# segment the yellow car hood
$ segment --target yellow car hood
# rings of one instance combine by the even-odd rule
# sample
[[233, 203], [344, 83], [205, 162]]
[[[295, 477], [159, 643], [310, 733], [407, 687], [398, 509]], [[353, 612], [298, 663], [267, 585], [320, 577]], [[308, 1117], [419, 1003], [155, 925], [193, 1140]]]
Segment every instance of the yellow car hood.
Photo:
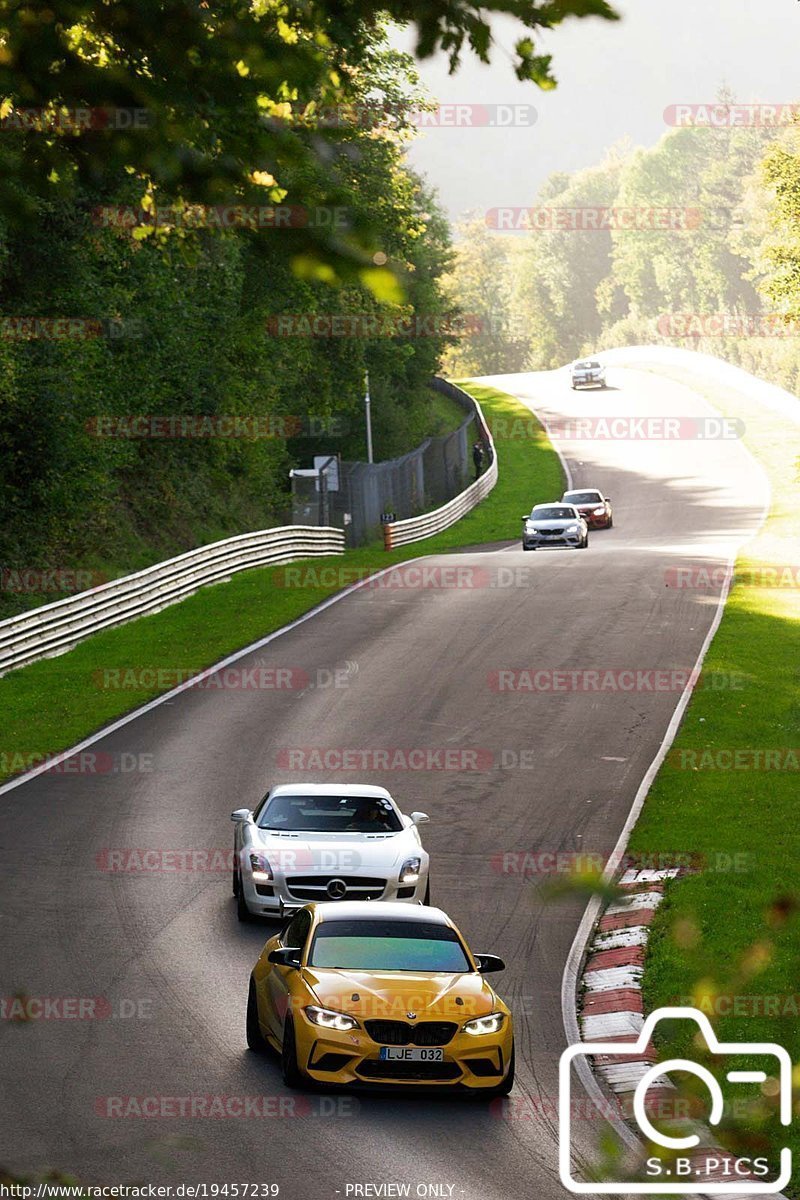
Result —
[[423, 974], [306, 968], [303, 972], [304, 980], [320, 1005], [366, 1019], [372, 1018], [405, 1020], [412, 1011], [420, 1018], [461, 1021], [487, 1014], [500, 1008], [505, 1011], [489, 984], [478, 974]]

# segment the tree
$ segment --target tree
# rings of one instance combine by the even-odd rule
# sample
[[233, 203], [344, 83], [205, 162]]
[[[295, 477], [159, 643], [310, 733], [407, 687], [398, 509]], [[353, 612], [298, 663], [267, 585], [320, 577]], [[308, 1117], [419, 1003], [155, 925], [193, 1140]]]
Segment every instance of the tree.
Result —
[[[138, 181], [141, 197], [156, 193], [160, 202], [267, 205], [284, 201], [313, 208], [341, 202], [341, 176], [359, 145], [360, 131], [319, 120], [320, 111], [344, 111], [368, 94], [372, 47], [385, 19], [415, 25], [420, 57], [443, 49], [455, 71], [466, 47], [487, 62], [492, 51], [490, 16], [505, 12], [517, 18], [526, 34], [517, 41], [516, 74], [543, 87], [552, 87], [551, 56], [537, 53], [530, 33], [554, 28], [570, 17], [617, 18], [607, 0], [498, 0], [487, 5], [464, 0], [347, 0], [213, 0], [114, 0], [114, 4], [81, 0], [32, 0], [24, 4], [6, 4], [0, 13], [0, 111], [7, 134], [0, 143], [0, 210], [16, 225], [30, 219], [37, 199], [63, 199], [130, 175]], [[332, 236], [329, 229], [305, 228], [291, 246], [296, 271], [325, 279], [355, 277], [375, 288], [390, 289], [388, 264], [375, 267], [376, 233], [367, 197], [360, 198], [347, 235]], [[390, 111], [389, 123], [400, 136], [407, 124], [406, 107], [415, 100], [406, 94]]]

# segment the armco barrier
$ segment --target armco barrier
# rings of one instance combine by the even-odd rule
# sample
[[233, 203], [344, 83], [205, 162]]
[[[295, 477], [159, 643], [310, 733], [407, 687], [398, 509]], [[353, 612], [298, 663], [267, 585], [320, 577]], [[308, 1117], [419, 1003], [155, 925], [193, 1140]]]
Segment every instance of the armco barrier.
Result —
[[205, 546], [98, 587], [0, 622], [0, 675], [38, 659], [61, 653], [98, 631], [121, 624], [135, 617], [153, 613], [187, 596], [203, 586], [225, 580], [238, 572], [252, 567], [281, 564], [307, 558], [344, 553], [344, 534], [341, 530], [323, 527], [289, 526], [248, 533]]
[[384, 548], [388, 550], [430, 537], [454, 524], [489, 494], [496, 484], [498, 477], [498, 468], [495, 447], [491, 432], [479, 405], [470, 395], [447, 381], [437, 379], [433, 382], [436, 389], [473, 406], [484, 444], [489, 453], [489, 466], [479, 478], [452, 500], [432, 512], [384, 525]]

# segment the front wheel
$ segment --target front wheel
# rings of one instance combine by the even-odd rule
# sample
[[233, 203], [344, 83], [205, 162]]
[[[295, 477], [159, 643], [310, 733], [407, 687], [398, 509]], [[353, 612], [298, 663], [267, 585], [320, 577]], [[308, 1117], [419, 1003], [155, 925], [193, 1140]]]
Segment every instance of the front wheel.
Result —
[[426, 906], [430, 906], [431, 901], [430, 884], [430, 880], [428, 879], [424, 898], [423, 903]]
[[303, 1085], [303, 1077], [297, 1062], [296, 1043], [293, 1022], [287, 1018], [284, 1028], [283, 1040], [281, 1054], [281, 1067], [284, 1082], [288, 1088], [297, 1089]]
[[246, 1037], [248, 1048], [255, 1053], [261, 1053], [266, 1050], [267, 1045], [260, 1028], [258, 1017], [257, 996], [254, 982], [251, 977], [248, 992], [246, 1019]]
[[240, 923], [249, 923], [253, 919], [245, 899], [243, 886], [240, 870], [238, 876], [236, 892], [237, 910], [237, 918]]
[[589, 543], [588, 532], [580, 546], [581, 549], [588, 549]]

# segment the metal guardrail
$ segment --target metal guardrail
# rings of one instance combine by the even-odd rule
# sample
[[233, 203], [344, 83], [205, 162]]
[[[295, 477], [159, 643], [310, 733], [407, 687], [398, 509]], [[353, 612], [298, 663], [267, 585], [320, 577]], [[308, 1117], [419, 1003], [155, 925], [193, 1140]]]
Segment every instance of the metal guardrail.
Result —
[[0, 675], [38, 659], [62, 653], [96, 632], [160, 610], [209, 584], [223, 581], [248, 568], [267, 565], [278, 565], [307, 558], [344, 553], [344, 532], [338, 529], [303, 526], [287, 526], [244, 534], [196, 549], [138, 572], [67, 598], [0, 621]]
[[495, 447], [490, 428], [477, 401], [467, 393], [447, 381], [437, 379], [433, 382], [437, 389], [461, 402], [467, 402], [473, 406], [484, 444], [488, 449], [490, 461], [488, 467], [479, 478], [453, 499], [434, 511], [400, 521], [384, 524], [384, 548], [388, 550], [431, 537], [452, 525], [478, 504], [494, 488], [498, 478], [498, 467]]

